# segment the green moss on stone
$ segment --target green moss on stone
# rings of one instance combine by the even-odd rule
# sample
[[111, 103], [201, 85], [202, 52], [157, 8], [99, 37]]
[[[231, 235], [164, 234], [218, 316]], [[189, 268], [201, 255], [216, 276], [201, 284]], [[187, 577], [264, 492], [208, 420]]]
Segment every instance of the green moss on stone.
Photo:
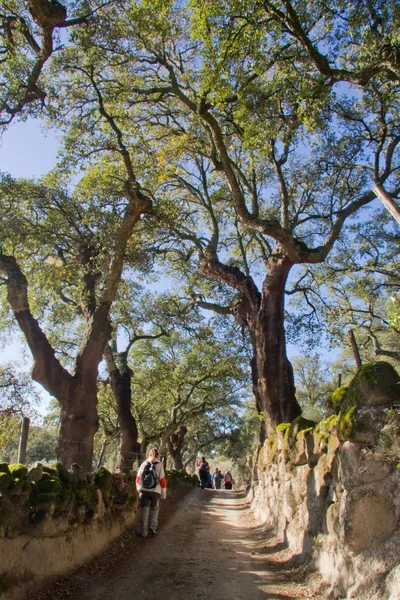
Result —
[[72, 490], [63, 487], [57, 496], [56, 501], [58, 511], [59, 510], [67, 504], [71, 498], [72, 494]]
[[15, 463], [17, 464], [10, 464], [9, 466], [9, 470], [15, 480], [16, 478], [20, 479], [24, 478], [27, 474], [28, 471], [25, 465], [20, 463]]
[[50, 477], [54, 477], [58, 478], [59, 476], [59, 474], [56, 468], [45, 466], [42, 467], [43, 471], [43, 476], [46, 474], [50, 476]]
[[96, 504], [97, 498], [96, 488], [94, 484], [90, 484], [86, 481], [83, 481], [78, 484], [72, 488], [74, 494], [78, 505], [82, 505], [86, 504], [90, 505], [92, 504]]
[[277, 425], [276, 429], [280, 432], [284, 434], [290, 429], [291, 423], [282, 423], [278, 425]]
[[293, 446], [299, 433], [305, 430], [309, 431], [315, 427], [316, 423], [310, 420], [304, 418], [300, 415], [295, 419], [290, 424], [289, 428], [285, 435], [285, 440], [287, 440], [290, 446]]
[[61, 463], [57, 463], [56, 465], [56, 469], [60, 480], [64, 483], [71, 483], [72, 479], [72, 475]]
[[338, 415], [332, 415], [329, 417], [324, 418], [315, 428], [315, 431], [321, 439], [325, 439], [328, 440], [332, 432], [336, 431], [337, 424], [339, 419]]
[[348, 386], [343, 386], [339, 388], [338, 388], [332, 393], [331, 402], [334, 409], [337, 414], [340, 410], [344, 401], [345, 401], [348, 391]]
[[56, 495], [49, 493], [41, 493], [36, 496], [35, 496], [31, 505], [35, 507], [35, 506], [46, 504], [52, 504], [56, 502]]
[[40, 493], [46, 493], [59, 494], [63, 488], [62, 487], [61, 481], [58, 479], [53, 478], [51, 479], [41, 479], [38, 483], [38, 488]]
[[105, 478], [112, 478], [112, 475], [110, 471], [103, 467], [102, 466], [96, 474], [95, 479], [96, 482], [101, 480]]
[[353, 406], [347, 410], [342, 410], [339, 415], [338, 428], [338, 435], [340, 440], [343, 441], [350, 439], [352, 436], [356, 427], [356, 418], [355, 414], [356, 412], [357, 406]]
[[272, 436], [268, 438], [267, 442], [268, 446], [268, 450], [267, 454], [269, 463], [270, 462], [274, 462], [273, 461], [278, 452], [278, 440], [277, 436]]
[[373, 385], [377, 385], [382, 380], [383, 370], [386, 370], [386, 365], [389, 364], [384, 361], [378, 361], [374, 362], [369, 362], [364, 364], [359, 370], [355, 378], [365, 378], [369, 383]]
[[[347, 406], [346, 411], [350, 406], [359, 405], [373, 405], [378, 398], [378, 404], [388, 404], [400, 402], [400, 379], [398, 374], [392, 365], [384, 361], [376, 361], [364, 364], [357, 373], [350, 384], [348, 394], [346, 398]], [[382, 401], [382, 395], [387, 399]]]

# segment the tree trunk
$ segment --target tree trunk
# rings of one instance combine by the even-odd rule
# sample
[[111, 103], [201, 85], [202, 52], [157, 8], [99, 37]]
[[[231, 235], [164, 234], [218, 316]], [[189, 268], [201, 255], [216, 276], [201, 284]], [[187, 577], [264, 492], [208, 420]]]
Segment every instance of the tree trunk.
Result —
[[[292, 366], [286, 355], [286, 342], [284, 324], [284, 292], [288, 275], [293, 264], [287, 257], [276, 252], [270, 257], [267, 267], [267, 275], [264, 281], [261, 296], [252, 279], [248, 278], [243, 284], [237, 286], [242, 292], [242, 299], [232, 307], [232, 312], [237, 322], [248, 327], [251, 341], [253, 354], [250, 362], [252, 378], [252, 389], [256, 402], [257, 413], [262, 413], [271, 420], [272, 425], [291, 421], [302, 412], [296, 400]], [[261, 424], [260, 441], [264, 441], [266, 433], [266, 423], [264, 419]]]
[[[24, 334], [32, 353], [34, 360], [32, 371], [32, 378], [39, 383], [52, 395], [59, 401], [61, 409], [59, 439], [57, 451], [57, 460], [68, 469], [74, 462], [90, 471], [92, 467], [93, 443], [94, 436], [98, 428], [97, 407], [97, 382], [98, 366], [102, 350], [101, 338], [95, 341], [91, 338], [90, 347], [91, 351], [90, 356], [87, 352], [78, 354], [76, 362], [75, 374], [72, 375], [62, 367], [40, 326], [28, 308], [14, 313], [17, 321]], [[88, 330], [96, 333], [96, 329], [101, 329], [102, 336], [107, 335], [108, 325], [107, 317], [101, 314], [93, 328], [88, 325]]]
[[181, 426], [180, 430], [167, 438], [167, 441], [170, 455], [173, 459], [173, 468], [178, 471], [184, 470], [183, 457], [183, 450], [185, 438], [188, 430], [185, 426]]
[[285, 422], [290, 422], [302, 413], [296, 398], [292, 365], [287, 357], [284, 323], [284, 296], [285, 286], [289, 272], [293, 264], [285, 255], [274, 254], [268, 261], [268, 272], [263, 284], [260, 307], [255, 324], [250, 324], [255, 345], [258, 380], [257, 390], [262, 410], [271, 420], [274, 425]]
[[362, 362], [357, 343], [354, 332], [354, 330], [349, 330], [348, 335], [351, 345], [353, 353], [354, 358], [358, 369], [362, 368]]
[[73, 463], [77, 463], [87, 471], [92, 471], [94, 436], [98, 428], [97, 401], [97, 376], [80, 381], [76, 376], [72, 378], [69, 397], [61, 402], [60, 424], [59, 437], [57, 451], [57, 458], [68, 470]]
[[[286, 281], [293, 262], [277, 247], [268, 260], [266, 277], [264, 281], [261, 295], [252, 278], [244, 273], [237, 267], [220, 263], [216, 256], [203, 251], [200, 261], [200, 268], [202, 272], [239, 290], [242, 297], [232, 305], [231, 312], [239, 324], [248, 328], [252, 345], [253, 356], [250, 362], [252, 375], [252, 387], [258, 412], [263, 414], [271, 420], [272, 425], [291, 421], [302, 413], [295, 396], [293, 370], [286, 353], [286, 342], [284, 324], [284, 297]], [[262, 422], [260, 437], [264, 442], [266, 431], [266, 422]]]
[[132, 397], [131, 388], [131, 380], [132, 372], [128, 365], [126, 352], [122, 352], [116, 353], [117, 363], [111, 349], [108, 345], [104, 353], [106, 360], [112, 389], [117, 405], [118, 416], [120, 431], [120, 443], [119, 456], [117, 462], [117, 467], [122, 470], [132, 470], [137, 457], [138, 449], [138, 431], [136, 422], [131, 410]]

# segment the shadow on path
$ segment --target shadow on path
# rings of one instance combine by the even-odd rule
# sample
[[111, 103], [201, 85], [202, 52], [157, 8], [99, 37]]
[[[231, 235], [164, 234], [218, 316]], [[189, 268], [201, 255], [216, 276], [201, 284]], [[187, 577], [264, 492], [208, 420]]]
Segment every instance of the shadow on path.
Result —
[[325, 597], [316, 595], [310, 588], [310, 573], [296, 563], [296, 557], [291, 557], [281, 543], [272, 537], [263, 525], [256, 521], [249, 509], [249, 503], [242, 493], [235, 492], [195, 489], [179, 502], [172, 514], [162, 504], [160, 528], [156, 537], [136, 538], [131, 530], [113, 545], [114, 549], [110, 559], [99, 558], [69, 578], [53, 586], [51, 591], [37, 596], [31, 600], [63, 600], [67, 598], [86, 600], [292, 600], [303, 598], [315, 599]]

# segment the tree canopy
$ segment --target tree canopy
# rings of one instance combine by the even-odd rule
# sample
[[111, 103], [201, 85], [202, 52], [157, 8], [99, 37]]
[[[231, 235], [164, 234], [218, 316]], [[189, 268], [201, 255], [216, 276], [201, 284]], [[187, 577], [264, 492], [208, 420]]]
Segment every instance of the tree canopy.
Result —
[[[0, 102], [5, 124], [38, 109], [63, 133], [61, 157], [57, 169], [42, 182], [13, 181], [5, 175], [0, 182], [5, 204], [11, 208], [1, 217], [5, 252], [0, 261], [14, 313], [35, 310], [51, 322], [55, 338], [65, 337], [65, 327], [56, 324], [69, 321], [71, 347], [83, 335], [82, 357], [96, 349], [91, 371], [95, 374], [112, 332], [108, 319], [119, 293], [121, 307], [129, 288], [120, 285], [122, 273], [127, 279], [159, 270], [176, 279], [180, 295], [193, 305], [235, 318], [250, 348], [251, 382], [257, 410], [273, 425], [291, 420], [301, 412], [286, 348], [286, 296], [302, 295], [307, 305], [305, 313], [291, 320], [294, 325], [311, 327], [316, 311], [335, 327], [333, 310], [361, 315], [363, 298], [371, 299], [378, 286], [391, 285], [394, 265], [385, 274], [376, 255], [392, 253], [396, 237], [388, 238], [367, 208], [375, 197], [370, 187], [378, 182], [397, 200], [400, 192], [399, 53], [399, 9], [395, 1], [325, 2], [228, 0], [221, 1], [124, 0], [61, 4], [30, 0], [30, 15], [23, 2], [12, 2], [0, 14], [4, 69]], [[40, 300], [27, 305], [25, 275], [19, 269], [19, 304], [10, 292], [12, 274], [20, 263], [31, 269]], [[343, 296], [341, 306], [327, 311], [329, 286]], [[101, 313], [104, 318], [95, 335], [98, 344], [86, 346], [95, 317]], [[136, 357], [143, 377], [150, 376], [156, 365]], [[379, 350], [383, 347], [376, 329], [361, 325]], [[95, 395], [93, 391], [90, 436], [96, 428]], [[159, 386], [164, 381], [162, 372], [153, 372]], [[62, 319], [55, 306], [62, 299]], [[376, 315], [378, 309], [369, 302], [368, 310]], [[58, 30], [66, 31], [54, 46]], [[340, 275], [345, 264], [346, 279], [339, 282]], [[351, 293], [351, 309], [343, 307]], [[20, 208], [15, 211], [15, 198], [21, 198]], [[127, 314], [117, 316], [118, 328]], [[206, 367], [213, 373], [213, 360]]]

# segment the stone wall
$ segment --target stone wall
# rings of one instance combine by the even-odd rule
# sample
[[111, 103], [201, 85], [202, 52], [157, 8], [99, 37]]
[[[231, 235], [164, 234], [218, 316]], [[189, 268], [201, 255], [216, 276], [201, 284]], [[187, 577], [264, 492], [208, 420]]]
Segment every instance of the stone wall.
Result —
[[[137, 513], [137, 498], [134, 473], [112, 473], [103, 468], [95, 473], [86, 473], [77, 465], [73, 465], [70, 472], [58, 464], [51, 468], [39, 463], [28, 470], [24, 465], [0, 463], [0, 600], [25, 600], [56, 578], [72, 571], [102, 552], [135, 521]], [[198, 485], [198, 477], [181, 472], [167, 470], [168, 490]]]
[[121, 473], [111, 473], [103, 469], [94, 474], [86, 474], [76, 464], [69, 473], [60, 465], [53, 469], [39, 464], [28, 471], [24, 465], [9, 465], [2, 463], [0, 469], [0, 600], [21, 600], [28, 597], [48, 581], [73, 570], [100, 553], [129, 526], [133, 524], [136, 516], [136, 493], [132, 476]]
[[390, 388], [394, 395], [383, 393], [385, 385], [377, 378], [367, 382], [374, 394], [367, 389], [360, 393], [360, 377], [349, 387], [335, 396], [342, 398], [338, 413], [316, 425], [299, 417], [291, 424], [278, 426], [276, 433], [267, 439], [257, 456], [256, 479], [253, 489], [253, 509], [282, 540], [289, 546], [300, 562], [314, 562], [329, 586], [329, 598], [356, 598], [360, 600], [398, 600], [400, 596], [400, 475], [399, 453], [400, 395], [397, 378]]

